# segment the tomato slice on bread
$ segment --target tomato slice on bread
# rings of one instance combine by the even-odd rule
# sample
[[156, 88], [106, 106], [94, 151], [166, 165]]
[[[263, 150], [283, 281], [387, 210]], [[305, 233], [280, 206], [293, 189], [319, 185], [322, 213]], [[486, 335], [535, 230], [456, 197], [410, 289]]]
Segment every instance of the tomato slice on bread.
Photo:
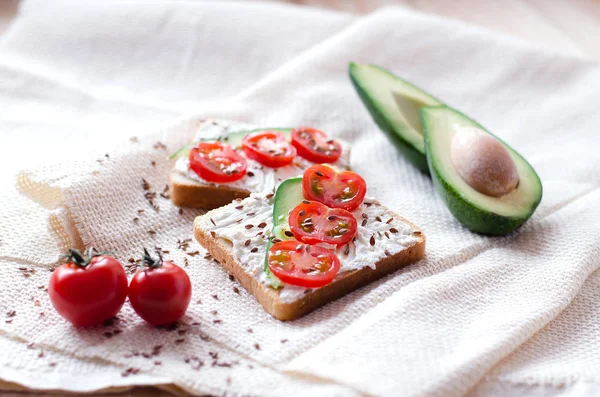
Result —
[[357, 223], [356, 219], [352, 213], [346, 210], [338, 208], [330, 208], [325, 205], [315, 201], [305, 200], [290, 212], [289, 219], [290, 230], [298, 241], [309, 244], [327, 243], [334, 245], [341, 245], [347, 243], [355, 236], [357, 228]]
[[241, 179], [246, 173], [247, 167], [247, 163], [246, 159], [229, 145], [221, 142], [201, 142], [194, 146], [190, 151], [189, 158], [190, 168], [201, 178], [206, 181], [219, 183], [226, 182], [232, 182]]
[[351, 171], [339, 171], [327, 165], [314, 165], [305, 171], [302, 182], [304, 195], [308, 200], [317, 201], [333, 208], [340, 208], [351, 211], [357, 208], [362, 202], [366, 193], [366, 183], [362, 177], [356, 173]]
[[242, 141], [242, 147], [246, 156], [270, 168], [278, 168], [290, 164], [296, 155], [296, 149], [289, 143], [284, 135], [277, 131], [259, 131], [245, 136]]
[[329, 138], [323, 131], [308, 127], [294, 129], [292, 132], [292, 145], [296, 148], [298, 155], [314, 163], [331, 163], [338, 160], [342, 152], [342, 148], [339, 142]]
[[330, 284], [340, 270], [340, 261], [333, 251], [319, 246], [311, 246], [295, 240], [287, 240], [275, 243], [270, 249], [268, 253], [268, 264], [270, 271], [283, 282], [293, 285], [309, 288], [317, 288]]

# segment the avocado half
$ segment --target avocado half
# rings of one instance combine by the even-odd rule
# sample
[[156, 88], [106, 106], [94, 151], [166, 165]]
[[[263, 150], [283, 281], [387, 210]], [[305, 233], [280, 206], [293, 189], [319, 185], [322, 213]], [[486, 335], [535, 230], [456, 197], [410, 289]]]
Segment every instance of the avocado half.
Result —
[[424, 142], [420, 116], [420, 110], [423, 106], [442, 105], [440, 101], [426, 92], [406, 81], [396, 76], [387, 70], [376, 65], [351, 63], [349, 65], [349, 76], [359, 96], [373, 119], [379, 127], [394, 143], [407, 159], [422, 171], [428, 173], [428, 167], [425, 152]]
[[[422, 108], [420, 112], [424, 134], [425, 146], [429, 169], [436, 188], [451, 212], [461, 223], [473, 232], [491, 235], [505, 235], [515, 230], [531, 217], [542, 198], [542, 184], [534, 169], [522, 156], [479, 124], [458, 111], [446, 106], [428, 106]], [[451, 158], [451, 143], [457, 129], [463, 127], [475, 127], [492, 136], [505, 146], [515, 164], [519, 178], [518, 186], [511, 192], [501, 197], [494, 197], [483, 194], [474, 189], [463, 180], [454, 167]]]

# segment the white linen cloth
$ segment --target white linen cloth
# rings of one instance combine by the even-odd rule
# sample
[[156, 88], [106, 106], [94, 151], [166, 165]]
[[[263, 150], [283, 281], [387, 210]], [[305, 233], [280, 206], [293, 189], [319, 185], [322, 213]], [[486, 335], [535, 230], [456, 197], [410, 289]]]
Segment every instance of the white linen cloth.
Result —
[[[591, 395], [600, 393], [600, 327], [598, 302], [600, 238], [600, 166], [597, 104], [600, 98], [600, 71], [594, 63], [567, 58], [469, 26], [400, 9], [386, 9], [361, 19], [339, 14], [269, 4], [182, 2], [47, 2], [30, 0], [0, 46], [0, 127], [4, 170], [18, 170], [20, 197], [12, 187], [3, 192], [0, 256], [3, 266], [0, 295], [1, 379], [35, 388], [86, 391], [133, 384], [164, 384], [179, 392], [237, 395], [519, 395]], [[165, 156], [192, 137], [198, 120], [211, 116], [267, 125], [312, 125], [353, 143], [351, 166], [366, 178], [370, 193], [423, 228], [428, 238], [427, 259], [343, 298], [302, 319], [284, 324], [269, 317], [246, 291], [236, 295], [225, 271], [204, 257], [204, 250], [192, 241], [187, 253], [178, 248], [177, 240], [191, 236], [191, 221], [198, 211], [185, 210], [181, 216], [167, 199], [157, 198], [161, 210], [155, 213], [144, 199], [141, 178], [146, 178], [156, 192], [162, 191], [170, 165]], [[379, 131], [351, 88], [346, 69], [349, 60], [384, 65], [481, 122], [519, 150], [537, 170], [544, 184], [544, 199], [534, 217], [520, 231], [503, 239], [475, 235], [460, 227], [434, 193], [430, 179], [413, 169]], [[54, 313], [43, 290], [58, 254], [69, 246], [84, 244], [117, 251], [122, 262], [138, 256], [142, 246], [160, 245], [176, 263], [184, 264], [194, 284], [193, 304], [178, 330], [157, 330], [145, 325], [126, 304], [115, 325], [85, 330], [73, 329]], [[155, 345], [163, 345], [158, 355], [152, 354]]]

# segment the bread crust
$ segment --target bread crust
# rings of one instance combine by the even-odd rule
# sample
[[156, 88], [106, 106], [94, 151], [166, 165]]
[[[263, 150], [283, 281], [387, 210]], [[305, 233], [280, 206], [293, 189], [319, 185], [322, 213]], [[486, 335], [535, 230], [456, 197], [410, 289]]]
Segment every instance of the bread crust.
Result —
[[243, 199], [249, 196], [250, 192], [247, 190], [218, 185], [205, 184], [182, 177], [178, 172], [172, 171], [169, 175], [169, 191], [172, 202], [178, 207], [199, 208], [210, 210], [221, 207], [230, 203], [236, 199]]
[[[324, 287], [312, 290], [300, 299], [292, 302], [282, 302], [279, 298], [280, 292], [260, 282], [250, 274], [237, 262], [232, 252], [230, 244], [224, 240], [212, 237], [210, 232], [199, 226], [202, 216], [196, 218], [194, 225], [194, 235], [197, 241], [206, 248], [211, 255], [235, 277], [245, 289], [255, 296], [264, 309], [276, 318], [283, 321], [293, 320], [309, 313], [322, 306], [407, 265], [415, 262], [423, 258], [425, 253], [426, 238], [420, 229], [400, 216], [396, 215], [399, 219], [408, 224], [415, 230], [413, 234], [418, 242], [377, 262], [374, 269], [368, 267], [343, 273], [337, 276], [333, 282]], [[210, 213], [203, 215], [210, 217]]]

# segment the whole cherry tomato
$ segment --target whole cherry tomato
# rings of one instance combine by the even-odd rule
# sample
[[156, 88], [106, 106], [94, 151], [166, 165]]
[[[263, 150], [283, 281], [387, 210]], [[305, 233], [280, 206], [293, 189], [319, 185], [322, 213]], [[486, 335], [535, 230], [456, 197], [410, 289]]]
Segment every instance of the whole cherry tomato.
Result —
[[338, 160], [342, 152], [342, 148], [339, 142], [329, 138], [323, 131], [308, 127], [294, 129], [292, 132], [292, 145], [296, 148], [298, 155], [314, 163], [331, 163]]
[[93, 249], [89, 249], [84, 256], [75, 249], [70, 249], [69, 253], [65, 255], [67, 262], [59, 267], [53, 272], [49, 282], [48, 291], [52, 304], [60, 315], [76, 326], [89, 326], [98, 324], [116, 315], [124, 303], [127, 296], [127, 278], [123, 266], [115, 259], [102, 253], [95, 253]]
[[366, 183], [362, 177], [356, 173], [351, 171], [338, 171], [333, 167], [325, 165], [314, 165], [307, 169], [304, 174], [302, 184], [305, 197], [310, 200], [317, 201], [333, 208], [341, 208], [350, 211], [354, 210], [362, 203], [366, 193]]
[[153, 325], [165, 325], [170, 324], [182, 318], [186, 312], [191, 299], [191, 293], [192, 289], [190, 279], [185, 271], [170, 261], [163, 261], [160, 251], [157, 250], [158, 258], [152, 258], [145, 248], [142, 267], [136, 272], [129, 286], [129, 300], [136, 313], [147, 322]]

